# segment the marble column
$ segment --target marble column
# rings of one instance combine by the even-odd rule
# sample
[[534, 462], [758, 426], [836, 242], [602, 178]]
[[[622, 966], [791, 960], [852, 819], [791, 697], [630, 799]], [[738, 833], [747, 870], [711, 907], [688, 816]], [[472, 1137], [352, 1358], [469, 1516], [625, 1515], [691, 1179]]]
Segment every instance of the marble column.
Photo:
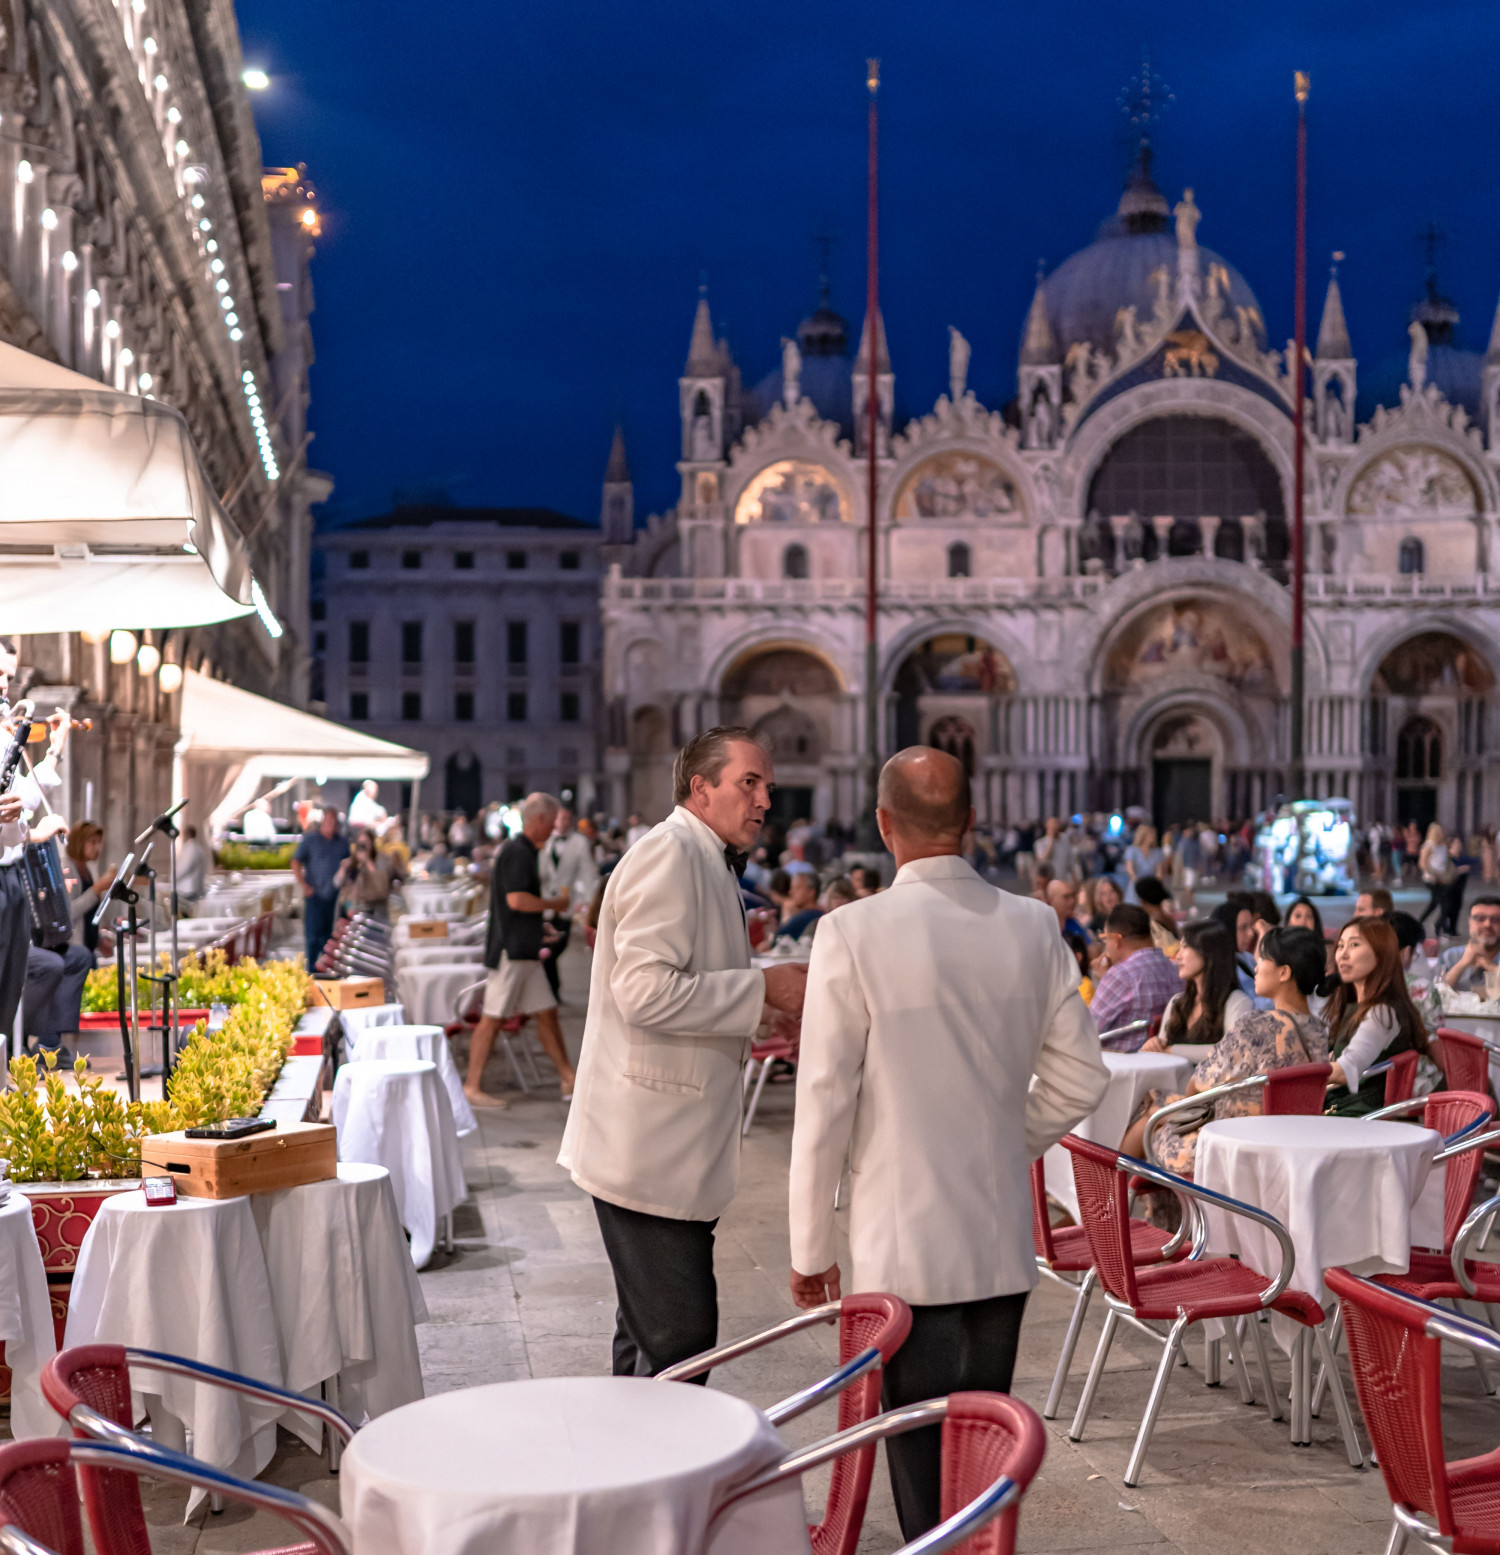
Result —
[[1114, 538], [1114, 562], [1113, 571], [1117, 576], [1126, 570], [1126, 560], [1125, 541], [1132, 521], [1129, 515], [1111, 515], [1109, 522]]
[[1201, 554], [1208, 559], [1216, 556], [1216, 538], [1222, 520], [1216, 516], [1202, 516], [1198, 520], [1201, 540]]
[[1244, 561], [1260, 570], [1265, 564], [1265, 514], [1259, 513], [1242, 517], [1241, 522], [1244, 539]]
[[1175, 520], [1171, 515], [1154, 515], [1150, 521], [1156, 540], [1156, 552], [1158, 561], [1166, 559], [1169, 553], [1170, 536]]

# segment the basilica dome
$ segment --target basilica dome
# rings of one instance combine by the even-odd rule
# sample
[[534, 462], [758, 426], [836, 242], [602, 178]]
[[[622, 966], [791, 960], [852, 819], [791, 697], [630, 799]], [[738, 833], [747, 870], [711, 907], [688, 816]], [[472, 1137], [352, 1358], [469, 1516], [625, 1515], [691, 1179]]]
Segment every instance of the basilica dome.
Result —
[[[1121, 309], [1133, 306], [1139, 324], [1152, 319], [1157, 292], [1151, 276], [1164, 266], [1175, 290], [1178, 262], [1178, 246], [1167, 201], [1151, 177], [1148, 154], [1143, 154], [1131, 175], [1115, 213], [1101, 227], [1095, 241], [1063, 262], [1041, 283], [1050, 327], [1060, 357], [1076, 342], [1087, 341], [1096, 348], [1113, 353], [1117, 338], [1117, 319]], [[1228, 278], [1227, 305], [1231, 316], [1238, 307], [1254, 310], [1258, 340], [1264, 345], [1264, 323], [1257, 299], [1239, 272], [1213, 250], [1199, 247], [1199, 274], [1206, 276], [1211, 267], [1221, 267]]]

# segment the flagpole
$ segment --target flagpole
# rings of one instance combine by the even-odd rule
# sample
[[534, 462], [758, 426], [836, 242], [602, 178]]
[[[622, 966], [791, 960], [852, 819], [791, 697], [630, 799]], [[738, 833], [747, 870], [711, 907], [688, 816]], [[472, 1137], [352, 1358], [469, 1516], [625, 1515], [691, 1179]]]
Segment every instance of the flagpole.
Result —
[[1292, 644], [1291, 649], [1290, 798], [1301, 799], [1306, 796], [1304, 733], [1305, 691], [1304, 627], [1305, 619], [1305, 507], [1304, 488], [1305, 442], [1306, 268], [1307, 100], [1311, 83], [1307, 72], [1294, 72], [1294, 88], [1297, 107], [1295, 255], [1294, 262], [1294, 473], [1292, 547]]
[[865, 807], [861, 821], [859, 843], [862, 850], [872, 851], [881, 847], [875, 812], [880, 756], [882, 699], [880, 695], [877, 630], [878, 602], [877, 452], [879, 417], [878, 384], [879, 328], [878, 278], [878, 115], [879, 59], [868, 59], [867, 63], [868, 113], [867, 272], [866, 328], [868, 345], [866, 423], [867, 465], [867, 532], [865, 638]]

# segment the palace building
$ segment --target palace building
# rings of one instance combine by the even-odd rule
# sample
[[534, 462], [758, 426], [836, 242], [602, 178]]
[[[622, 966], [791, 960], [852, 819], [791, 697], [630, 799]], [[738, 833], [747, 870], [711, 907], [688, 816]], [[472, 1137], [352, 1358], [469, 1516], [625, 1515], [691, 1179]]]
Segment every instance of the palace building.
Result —
[[[1117, 208], [1091, 243], [1039, 281], [1021, 335], [1015, 399], [1003, 409], [984, 407], [966, 385], [969, 343], [950, 330], [950, 386], [927, 414], [899, 423], [882, 321], [866, 319], [858, 340], [825, 301], [784, 344], [780, 369], [747, 388], [700, 298], [681, 384], [681, 496], [674, 510], [636, 530], [622, 457], [604, 487], [604, 693], [607, 711], [606, 794], [613, 808], [656, 818], [669, 808], [672, 749], [696, 730], [726, 719], [763, 729], [775, 753], [782, 814], [851, 820], [861, 811], [865, 697], [878, 696], [884, 754], [918, 741], [951, 749], [972, 768], [979, 818], [996, 823], [1139, 803], [1158, 820], [1246, 816], [1285, 793], [1289, 760], [1290, 534], [1293, 466], [1292, 348], [1273, 349], [1254, 292], [1230, 262], [1200, 243], [1193, 190], [1169, 207], [1142, 152]], [[1485, 355], [1460, 348], [1457, 310], [1431, 285], [1410, 316], [1405, 370], [1362, 385], [1335, 275], [1322, 306], [1306, 414], [1306, 759], [1309, 795], [1350, 797], [1362, 819], [1433, 819], [1464, 830], [1494, 813], [1485, 773], [1500, 652], [1500, 315]], [[865, 685], [866, 399], [870, 350], [877, 352], [879, 680]]]

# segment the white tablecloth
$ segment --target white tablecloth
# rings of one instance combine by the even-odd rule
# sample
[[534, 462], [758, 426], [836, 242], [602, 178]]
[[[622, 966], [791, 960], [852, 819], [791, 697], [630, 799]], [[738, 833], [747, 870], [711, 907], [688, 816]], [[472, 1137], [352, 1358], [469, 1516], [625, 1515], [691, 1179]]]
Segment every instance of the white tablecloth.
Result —
[[[314, 1395], [326, 1379], [338, 1377], [338, 1405], [357, 1425], [366, 1415], [375, 1416], [424, 1396], [415, 1325], [428, 1319], [427, 1308], [407, 1248], [388, 1174], [382, 1167], [341, 1162], [336, 1179], [253, 1196], [249, 1200], [265, 1254], [279, 1339], [284, 1386]], [[318, 1423], [297, 1415], [286, 1420], [316, 1450], [320, 1444]]]
[[444, 940], [435, 942], [417, 941], [402, 945], [396, 951], [396, 964], [399, 974], [406, 967], [445, 963], [454, 964], [466, 962], [478, 965], [482, 960], [484, 949], [483, 944], [465, 945]]
[[338, 1132], [339, 1159], [384, 1166], [389, 1172], [402, 1224], [410, 1234], [411, 1261], [421, 1269], [433, 1253], [439, 1222], [463, 1201], [467, 1189], [452, 1109], [433, 1063], [367, 1060], [343, 1064], [339, 1071], [332, 1100], [332, 1118]]
[[406, 882], [401, 891], [409, 911], [428, 916], [447, 913], [465, 914], [472, 892], [470, 888], [415, 882]]
[[404, 1005], [399, 1002], [360, 1006], [341, 1010], [339, 1014], [347, 1042], [355, 1042], [360, 1033], [373, 1027], [406, 1024], [407, 1018]]
[[[1082, 1138], [1112, 1148], [1118, 1148], [1137, 1106], [1148, 1091], [1181, 1092], [1196, 1062], [1175, 1052], [1157, 1053], [1117, 1053], [1105, 1051], [1102, 1056], [1111, 1076], [1108, 1088], [1098, 1108], [1073, 1131]], [[1077, 1221], [1078, 1208], [1069, 1152], [1059, 1144], [1048, 1150], [1044, 1157], [1044, 1172], [1047, 1192]]]
[[464, 989], [484, 980], [487, 974], [483, 965], [468, 959], [399, 967], [397, 977], [402, 1002], [412, 1023], [445, 1025], [454, 1019], [457, 998]]
[[[1443, 1142], [1439, 1133], [1412, 1124], [1317, 1116], [1280, 1116], [1230, 1119], [1208, 1124], [1198, 1134], [1194, 1176], [1198, 1183], [1266, 1210], [1288, 1230], [1297, 1258], [1291, 1284], [1323, 1303], [1328, 1299], [1322, 1271], [1338, 1265], [1360, 1275], [1406, 1270], [1411, 1246], [1442, 1247], [1445, 1168], [1432, 1171], [1432, 1158]], [[1280, 1251], [1274, 1235], [1244, 1218], [1209, 1208], [1209, 1253], [1237, 1255], [1271, 1278], [1280, 1266]], [[1288, 1351], [1295, 1328], [1288, 1319], [1273, 1317], [1273, 1332]]]
[[11, 1435], [17, 1438], [57, 1435], [63, 1429], [61, 1420], [42, 1397], [39, 1386], [40, 1371], [57, 1350], [43, 1260], [34, 1227], [30, 1199], [12, 1187], [7, 1201], [0, 1208], [0, 1338], [4, 1343], [4, 1361], [11, 1371]]
[[777, 1461], [787, 1451], [773, 1427], [752, 1405], [717, 1390], [631, 1378], [558, 1378], [502, 1383], [443, 1394], [388, 1414], [358, 1434], [342, 1462], [341, 1507], [358, 1548], [390, 1555], [479, 1555], [503, 1550], [535, 1555], [701, 1555], [779, 1555], [809, 1548], [802, 1494], [797, 1482], [739, 1504], [719, 1520], [712, 1543], [703, 1545], [710, 1514], [727, 1489]]
[[371, 1027], [351, 1043], [348, 1056], [351, 1060], [390, 1059], [406, 1062], [425, 1061], [434, 1063], [440, 1080], [448, 1095], [458, 1135], [462, 1138], [474, 1132], [477, 1125], [442, 1026], [405, 1024], [401, 1025]]

